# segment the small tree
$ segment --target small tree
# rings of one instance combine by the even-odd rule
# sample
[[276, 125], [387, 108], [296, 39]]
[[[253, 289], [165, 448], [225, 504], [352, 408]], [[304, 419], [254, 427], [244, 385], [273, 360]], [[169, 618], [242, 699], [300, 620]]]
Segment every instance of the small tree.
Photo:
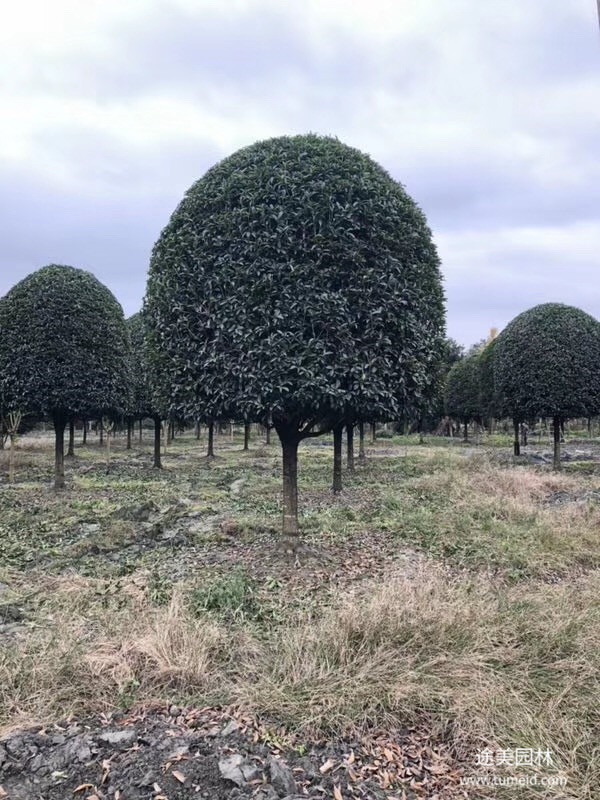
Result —
[[496, 392], [504, 409], [514, 420], [521, 421], [539, 416], [552, 418], [554, 434], [554, 469], [560, 469], [560, 449], [561, 425], [567, 418], [594, 416], [600, 411], [600, 322], [581, 310], [564, 304], [550, 303], [536, 306], [513, 319], [496, 340], [494, 359], [494, 378]]
[[293, 550], [298, 535], [297, 454], [300, 441], [330, 430], [351, 416], [367, 419], [393, 418], [408, 399], [426, 393], [443, 336], [444, 312], [438, 257], [424, 215], [399, 184], [367, 156], [331, 138], [309, 135], [273, 139], [244, 148], [214, 167], [188, 191], [155, 246], [152, 257], [146, 299], [151, 336], [169, 391], [172, 412], [191, 418], [264, 420], [269, 414], [280, 439], [283, 456], [283, 533]]
[[55, 486], [60, 489], [64, 484], [64, 431], [68, 419], [120, 414], [126, 405], [129, 382], [128, 338], [121, 307], [109, 290], [90, 273], [69, 266], [50, 265], [31, 274], [11, 289], [0, 305], [0, 327], [2, 334], [0, 345], [0, 378], [7, 408], [50, 416], [55, 428]]
[[481, 419], [479, 372], [479, 353], [476, 349], [453, 365], [446, 377], [445, 390], [445, 405], [447, 414], [453, 417], [462, 423], [464, 427], [464, 440], [468, 440], [468, 424], [472, 421]]

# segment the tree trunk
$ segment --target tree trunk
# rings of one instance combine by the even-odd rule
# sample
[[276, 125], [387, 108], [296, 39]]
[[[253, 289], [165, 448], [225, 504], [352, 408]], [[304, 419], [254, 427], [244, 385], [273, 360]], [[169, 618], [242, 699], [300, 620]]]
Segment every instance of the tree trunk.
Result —
[[64, 461], [64, 435], [66, 424], [66, 419], [59, 415], [54, 415], [53, 420], [55, 435], [55, 478], [54, 485], [57, 490], [63, 489], [65, 484]]
[[297, 458], [299, 439], [296, 431], [278, 430], [282, 448], [283, 498], [283, 524], [282, 529], [284, 549], [295, 552], [298, 546], [299, 535], [298, 512]]
[[126, 449], [130, 451], [132, 444], [132, 431], [133, 423], [131, 420], [127, 420], [127, 440]]
[[198, 420], [196, 423], [195, 434], [196, 441], [200, 439], [200, 432], [201, 428], [200, 423]]
[[172, 423], [167, 421], [166, 426], [166, 443], [167, 445], [171, 443], [172, 439]]
[[243, 448], [244, 452], [249, 450], [250, 427], [250, 423], [246, 422], [244, 425], [244, 444]]
[[371, 442], [375, 444], [376, 438], [376, 423], [371, 423]]
[[160, 469], [162, 468], [161, 457], [161, 421], [159, 417], [155, 415], [154, 420], [154, 447], [153, 464], [154, 468]]
[[142, 442], [143, 434], [143, 421], [141, 418], [139, 421], [139, 442]]
[[100, 420], [99, 425], [99, 441], [100, 445], [102, 445], [104, 440], [104, 429], [102, 420]]
[[553, 420], [554, 439], [554, 443], [553, 466], [554, 470], [561, 470], [561, 421], [560, 417], [555, 416]]
[[521, 437], [520, 442], [521, 440], [521, 446], [527, 446], [528, 444], [528, 431], [527, 427], [525, 423], [521, 423], [520, 429]]
[[11, 432], [9, 435], [9, 461], [8, 478], [10, 484], [14, 483], [15, 477], [15, 450], [16, 432]]
[[87, 442], [87, 434], [88, 424], [87, 420], [83, 419], [83, 425], [82, 444], [85, 446]]
[[67, 453], [67, 457], [74, 457], [74, 422], [71, 418], [69, 421], [69, 440]]
[[208, 437], [207, 454], [207, 458], [211, 459], [214, 458], [214, 423], [210, 422], [208, 426]]
[[364, 424], [361, 420], [358, 425], [359, 435], [359, 452], [358, 461], [360, 465], [364, 465], [366, 462], [365, 443]]
[[342, 447], [343, 425], [338, 425], [333, 429], [334, 441], [333, 481], [332, 490], [336, 494], [342, 491]]
[[464, 441], [467, 442], [468, 440], [468, 424], [465, 420], [464, 425]]
[[267, 422], [266, 429], [266, 445], [270, 445], [271, 443], [271, 429], [270, 424], [271, 423]]
[[519, 427], [519, 423], [517, 419], [513, 419], [514, 437], [514, 456], [520, 456], [520, 448]]
[[354, 452], [354, 424], [347, 424], [346, 428], [347, 438], [347, 469], [350, 471], [354, 471], [355, 467]]

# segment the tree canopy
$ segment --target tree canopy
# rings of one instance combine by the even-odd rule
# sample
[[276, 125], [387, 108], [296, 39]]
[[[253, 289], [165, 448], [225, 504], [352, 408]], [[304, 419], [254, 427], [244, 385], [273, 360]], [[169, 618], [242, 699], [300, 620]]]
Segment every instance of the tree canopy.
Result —
[[481, 417], [480, 397], [480, 352], [476, 349], [454, 364], [446, 376], [445, 393], [445, 400], [446, 410], [448, 414], [466, 424]]
[[539, 416], [567, 418], [578, 416], [592, 416], [600, 411], [600, 323], [584, 311], [564, 304], [550, 303], [536, 306], [520, 314], [509, 323], [496, 340], [494, 363], [495, 387], [507, 414], [521, 420]]

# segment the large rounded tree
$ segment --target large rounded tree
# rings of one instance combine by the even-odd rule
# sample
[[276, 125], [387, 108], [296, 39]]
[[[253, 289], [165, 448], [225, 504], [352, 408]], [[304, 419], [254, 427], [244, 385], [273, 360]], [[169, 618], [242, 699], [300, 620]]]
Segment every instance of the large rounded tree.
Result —
[[550, 303], [536, 306], [513, 319], [497, 338], [494, 356], [494, 377], [496, 393], [506, 413], [519, 422], [538, 416], [552, 418], [554, 430], [554, 467], [560, 469], [560, 425], [565, 419], [582, 416], [587, 417], [596, 415], [600, 410], [600, 322], [581, 310], [564, 304]]
[[126, 409], [129, 386], [129, 340], [121, 307], [109, 290], [90, 273], [68, 266], [50, 265], [31, 274], [11, 289], [0, 306], [2, 338], [0, 342], [0, 377], [6, 407], [49, 417], [53, 422], [56, 436], [55, 453], [55, 485], [59, 488], [64, 485], [63, 441], [66, 422], [73, 417], [87, 418], [119, 415]]
[[187, 193], [154, 247], [150, 268], [146, 305], [153, 342], [170, 387], [172, 412], [191, 418], [240, 418], [263, 421], [270, 417], [283, 445], [284, 535], [297, 535], [297, 450], [300, 440], [328, 430], [349, 418], [391, 418], [428, 395], [444, 332], [444, 310], [438, 258], [424, 215], [399, 183], [369, 157], [331, 138], [308, 135], [271, 139], [242, 149], [209, 170]]

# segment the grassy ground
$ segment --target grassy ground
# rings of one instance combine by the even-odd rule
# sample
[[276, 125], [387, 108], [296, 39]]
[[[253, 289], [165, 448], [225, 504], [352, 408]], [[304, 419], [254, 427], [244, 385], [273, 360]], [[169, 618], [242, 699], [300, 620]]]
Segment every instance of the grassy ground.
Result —
[[[447, 741], [465, 774], [475, 774], [475, 755], [479, 749], [549, 748], [554, 763], [542, 774], [566, 776], [566, 788], [522, 788], [520, 797], [598, 798], [600, 782], [600, 534], [600, 471], [590, 462], [583, 471], [576, 462], [558, 476], [541, 467], [513, 464], [502, 436], [478, 448], [438, 439], [389, 438], [369, 446], [367, 465], [345, 475], [346, 488], [338, 499], [330, 495], [332, 452], [325, 439], [302, 445], [300, 481], [303, 531], [307, 549], [299, 564], [287, 562], [278, 549], [280, 470], [279, 447], [254, 438], [249, 453], [241, 452], [241, 438], [217, 437], [217, 459], [204, 459], [205, 443], [185, 434], [169, 447], [162, 472], [150, 469], [150, 433], [129, 452], [117, 441], [108, 475], [104, 452], [94, 440], [67, 465], [67, 490], [59, 495], [50, 488], [51, 438], [29, 436], [19, 442], [16, 484], [8, 485], [3, 471], [0, 486], [0, 725], [6, 730], [31, 722], [157, 701], [207, 705], [238, 703], [294, 737], [339, 736], [359, 726], [427, 725], [433, 741]], [[514, 789], [497, 789], [493, 796], [514, 796]]]

